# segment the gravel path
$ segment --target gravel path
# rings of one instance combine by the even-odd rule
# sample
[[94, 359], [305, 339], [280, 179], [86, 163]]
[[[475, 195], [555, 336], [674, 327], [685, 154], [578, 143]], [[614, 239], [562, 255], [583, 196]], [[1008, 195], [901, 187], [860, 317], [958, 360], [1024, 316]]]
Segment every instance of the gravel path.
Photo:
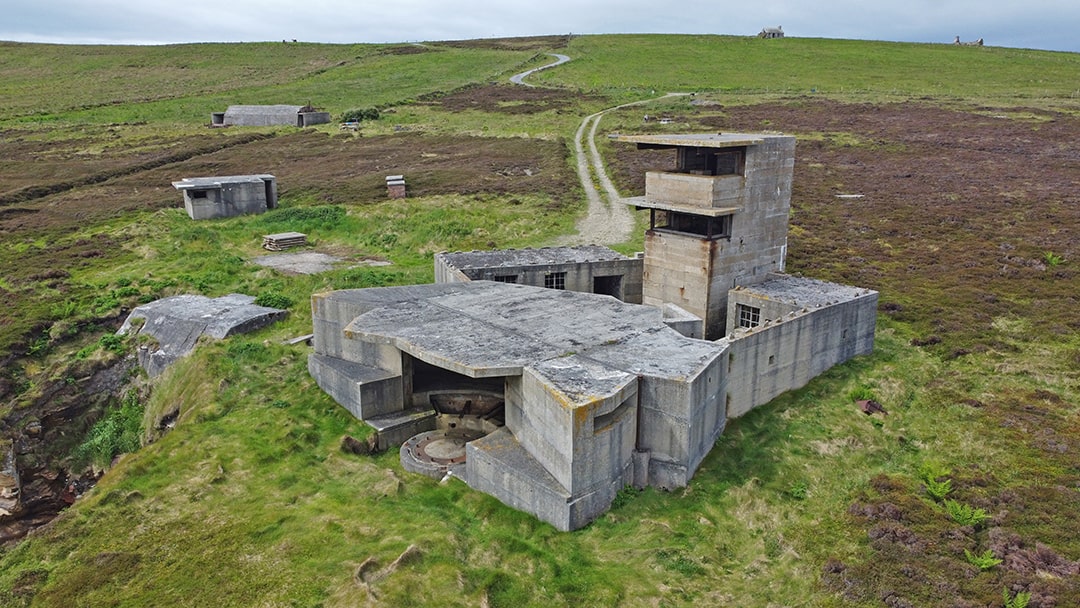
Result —
[[534, 73], [543, 70], [557, 66], [570, 61], [570, 57], [565, 55], [553, 53], [548, 54], [558, 60], [553, 63], [528, 70], [524, 72], [515, 75], [510, 78], [511, 83], [531, 87], [536, 86], [523, 81], [525, 78]]
[[[631, 238], [635, 225], [635, 218], [607, 174], [595, 143], [595, 135], [603, 114], [609, 111], [642, 104], [669, 97], [687, 95], [687, 93], [669, 93], [657, 98], [624, 104], [603, 110], [587, 117], [583, 120], [575, 136], [575, 150], [577, 158], [577, 170], [588, 201], [587, 214], [576, 223], [578, 234], [566, 236], [559, 240], [561, 245], [594, 244], [608, 245], [627, 241]], [[603, 195], [597, 190], [593, 176], [603, 189]], [[585, 151], [585, 139], [587, 131], [588, 155]]]
[[[656, 98], [624, 104], [606, 109], [586, 117], [580, 125], [575, 135], [575, 150], [577, 171], [588, 202], [587, 213], [576, 224], [577, 234], [567, 235], [558, 240], [558, 245], [609, 244], [621, 243], [630, 240], [635, 226], [635, 218], [607, 174], [595, 143], [595, 135], [603, 114], [609, 111], [642, 104], [674, 96], [683, 96], [689, 93], [669, 93]], [[532, 73], [566, 63], [571, 57], [552, 53], [548, 55], [558, 58], [556, 62], [523, 72], [510, 78], [511, 83], [534, 87], [522, 80]], [[603, 193], [595, 187], [598, 181]]]

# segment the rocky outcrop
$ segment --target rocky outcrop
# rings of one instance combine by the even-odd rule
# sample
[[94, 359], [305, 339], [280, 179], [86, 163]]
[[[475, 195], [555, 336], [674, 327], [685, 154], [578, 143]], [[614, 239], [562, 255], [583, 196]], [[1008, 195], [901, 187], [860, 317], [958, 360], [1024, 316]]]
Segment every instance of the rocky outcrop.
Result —
[[21, 502], [20, 497], [21, 485], [15, 459], [14, 444], [10, 441], [0, 439], [0, 518], [11, 516], [21, 511]]
[[[0, 546], [16, 542], [33, 529], [48, 522], [94, 485], [99, 475], [90, 471], [72, 470], [66, 454], [58, 452], [58, 446], [70, 445], [70, 435], [82, 432], [96, 421], [109, 404], [126, 390], [135, 362], [133, 357], [103, 364], [77, 363], [60, 375], [67, 379], [43, 385], [37, 397], [12, 409], [0, 421]], [[3, 391], [0, 399], [11, 397], [11, 391]]]

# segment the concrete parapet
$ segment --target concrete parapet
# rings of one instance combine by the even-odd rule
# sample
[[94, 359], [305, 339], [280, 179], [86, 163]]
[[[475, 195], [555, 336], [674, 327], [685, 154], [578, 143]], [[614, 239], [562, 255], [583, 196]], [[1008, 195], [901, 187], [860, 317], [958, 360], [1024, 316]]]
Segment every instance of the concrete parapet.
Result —
[[370, 422], [373, 417], [401, 411], [404, 406], [401, 375], [378, 368], [329, 356], [314, 353], [309, 356], [308, 369], [318, 386], [359, 419]]
[[415, 408], [372, 417], [364, 420], [377, 431], [377, 447], [381, 451], [404, 444], [409, 438], [421, 433], [436, 430], [436, 412], [430, 408]]
[[632, 482], [632, 467], [630, 463], [614, 478], [606, 481], [588, 492], [574, 496], [553, 477], [516, 440], [507, 428], [467, 444], [466, 481], [472, 488], [492, 495], [510, 507], [530, 513], [561, 531], [575, 530], [586, 525], [608, 510], [618, 491]]
[[662, 307], [663, 321], [667, 326], [673, 329], [685, 337], [697, 339], [704, 339], [704, 322], [701, 317], [694, 315], [674, 304], [670, 303], [665, 303]]

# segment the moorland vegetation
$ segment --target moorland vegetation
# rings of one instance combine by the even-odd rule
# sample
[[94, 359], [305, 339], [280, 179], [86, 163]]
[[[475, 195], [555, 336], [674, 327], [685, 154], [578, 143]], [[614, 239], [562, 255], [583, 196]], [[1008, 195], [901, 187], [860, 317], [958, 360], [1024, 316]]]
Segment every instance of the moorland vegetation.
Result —
[[[1080, 135], [1080, 55], [1016, 49], [789, 38], [629, 35], [486, 40], [400, 45], [273, 43], [121, 47], [0, 44], [0, 442], [13, 439], [27, 487], [45, 499], [69, 478], [96, 484], [44, 527], [2, 527], [10, 541], [0, 552], [0, 606], [284, 606], [421, 605], [1080, 606], [1080, 261], [1077, 139]], [[881, 294], [875, 353], [839, 367], [731, 423], [688, 487], [675, 493], [624, 490], [610, 512], [580, 532], [562, 533], [457, 482], [442, 484], [401, 471], [395, 453], [361, 456], [341, 450], [343, 436], [365, 438], [370, 431], [316, 388], [306, 370], [307, 346], [284, 342], [310, 331], [310, 293], [332, 289], [430, 282], [435, 251], [548, 245], [573, 229], [585, 198], [574, 171], [572, 136], [585, 115], [673, 91], [695, 93], [608, 112], [599, 133], [780, 130], [798, 137], [788, 271], [875, 289]], [[152, 382], [130, 363], [137, 341], [112, 335], [132, 306], [176, 293], [223, 294], [243, 292], [289, 306], [288, 320], [253, 334], [207, 343]], [[276, 174], [282, 205], [263, 215], [196, 223], [188, 219], [170, 182], [185, 176]], [[209, 114], [234, 103], [310, 103], [340, 116], [364, 116], [359, 128], [208, 128]], [[290, 275], [253, 264], [264, 234], [289, 230], [308, 233], [311, 249], [341, 257], [341, 267], [318, 275]], [[598, 138], [597, 143], [621, 192], [641, 194], [644, 168], [671, 160]], [[512, 87], [508, 76], [548, 62], [548, 50], [568, 54], [573, 61], [529, 77], [539, 88]], [[410, 198], [385, 200], [386, 174], [406, 174]], [[866, 416], [852, 404], [870, 397], [889, 414]], [[614, 247], [628, 253], [641, 248], [641, 234]], [[670, 116], [671, 122], [643, 122], [645, 114]]]

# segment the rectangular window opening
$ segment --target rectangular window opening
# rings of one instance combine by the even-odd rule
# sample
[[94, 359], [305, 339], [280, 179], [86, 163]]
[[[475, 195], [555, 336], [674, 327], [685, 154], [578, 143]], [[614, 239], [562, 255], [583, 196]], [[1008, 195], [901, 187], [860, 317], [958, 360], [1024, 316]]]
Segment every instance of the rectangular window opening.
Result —
[[713, 217], [669, 211], [663, 211], [653, 215], [652, 228], [704, 237], [710, 240], [725, 239], [730, 239], [732, 230], [733, 214]]
[[742, 304], [737, 304], [738, 327], [747, 328], [752, 328], [760, 325], [760, 308], [750, 306]]
[[593, 279], [593, 293], [612, 296], [618, 299], [622, 299], [621, 279], [622, 275], [613, 275], [609, 276], [595, 276]]
[[517, 284], [517, 275], [494, 275], [491, 280], [502, 283]]
[[191, 199], [204, 199], [208, 198], [208, 192], [204, 190], [191, 190]]
[[679, 172], [707, 176], [744, 175], [745, 170], [746, 147], [727, 148], [718, 150], [709, 148], [685, 147], [679, 149], [679, 155], [677, 161]]
[[552, 272], [544, 276], [544, 288], [563, 290], [566, 288], [565, 285], [566, 272]]

